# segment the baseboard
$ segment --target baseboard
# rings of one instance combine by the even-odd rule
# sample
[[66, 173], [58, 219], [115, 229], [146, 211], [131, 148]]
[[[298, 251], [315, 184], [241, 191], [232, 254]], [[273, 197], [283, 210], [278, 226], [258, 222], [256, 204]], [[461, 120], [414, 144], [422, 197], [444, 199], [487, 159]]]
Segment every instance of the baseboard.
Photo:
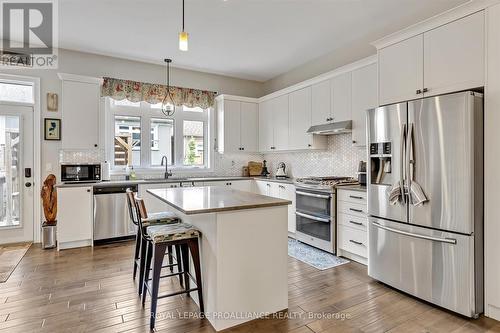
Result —
[[344, 250], [338, 249], [337, 252], [337, 256], [341, 256], [351, 260], [362, 264], [366, 266], [367, 264], [367, 258], [365, 258], [361, 256], [355, 254]]
[[486, 316], [495, 320], [500, 321], [500, 308], [490, 304], [487, 304], [487, 307]]
[[80, 241], [60, 242], [58, 242], [57, 251], [61, 250], [75, 248], [92, 246], [93, 243], [92, 240], [80, 240]]

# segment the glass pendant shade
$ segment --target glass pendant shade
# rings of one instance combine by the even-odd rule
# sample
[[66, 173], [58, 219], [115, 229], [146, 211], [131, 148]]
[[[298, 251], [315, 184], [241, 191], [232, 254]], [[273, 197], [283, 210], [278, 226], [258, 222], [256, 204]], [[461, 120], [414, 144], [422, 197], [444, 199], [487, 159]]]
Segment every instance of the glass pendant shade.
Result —
[[182, 51], [188, 51], [188, 38], [189, 34], [187, 32], [183, 31], [179, 33], [179, 49]]

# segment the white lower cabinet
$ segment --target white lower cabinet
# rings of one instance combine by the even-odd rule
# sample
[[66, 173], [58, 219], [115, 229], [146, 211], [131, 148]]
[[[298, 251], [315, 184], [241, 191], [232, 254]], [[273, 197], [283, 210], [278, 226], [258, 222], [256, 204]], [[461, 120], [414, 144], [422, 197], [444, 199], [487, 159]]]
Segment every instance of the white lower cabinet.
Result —
[[75, 187], [67, 188], [61, 187], [57, 189], [58, 197], [58, 221], [57, 226], [58, 250], [92, 245], [93, 235], [93, 192], [92, 187]]
[[276, 182], [261, 180], [256, 180], [256, 193], [264, 195], [282, 199], [291, 201], [293, 203], [288, 206], [288, 229], [289, 235], [294, 235], [296, 230], [295, 215], [296, 206], [295, 191], [295, 187], [293, 184], [289, 184]]
[[215, 181], [203, 182], [202, 185], [197, 185], [200, 186], [224, 186], [232, 188], [236, 190], [244, 191], [249, 192], [253, 192], [253, 187], [252, 180], [228, 180], [224, 181]]
[[138, 191], [139, 191], [138, 195], [143, 199], [147, 209], [148, 213], [154, 213], [165, 212], [167, 205], [161, 201], [157, 198], [147, 192], [147, 190], [154, 189], [171, 188], [180, 187], [180, 182], [174, 183], [167, 183], [149, 184], [139, 185]]
[[366, 192], [339, 188], [337, 192], [337, 254], [348, 258], [366, 265], [367, 264], [368, 248], [367, 225], [368, 221], [367, 216], [367, 209]]

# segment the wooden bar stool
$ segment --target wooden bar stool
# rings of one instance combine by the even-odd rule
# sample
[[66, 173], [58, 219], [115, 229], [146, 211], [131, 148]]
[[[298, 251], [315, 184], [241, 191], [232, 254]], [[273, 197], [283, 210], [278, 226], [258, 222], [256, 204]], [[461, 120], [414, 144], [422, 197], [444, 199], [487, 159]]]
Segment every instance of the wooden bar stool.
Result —
[[[204, 308], [202, 292], [201, 267], [198, 241], [201, 234], [199, 230], [195, 229], [192, 225], [183, 222], [176, 224], [155, 225], [140, 229], [146, 231], [141, 234], [147, 244], [146, 267], [144, 272], [142, 302], [143, 306], [145, 303], [147, 292], [151, 294], [151, 307], [150, 328], [153, 329], [155, 325], [157, 303], [158, 299], [186, 293], [189, 297], [190, 292], [197, 291], [198, 295], [200, 312], [204, 313]], [[181, 246], [183, 272], [161, 275], [162, 261], [168, 246]], [[180, 279], [184, 274], [184, 285], [182, 290], [158, 296], [160, 279], [179, 275]], [[139, 218], [139, 224], [142, 224], [142, 219], [148, 215], [143, 200], [136, 197], [136, 207]], [[189, 270], [189, 253], [191, 253], [195, 274], [194, 279]], [[196, 283], [196, 288], [190, 288], [190, 282], [191, 278]], [[153, 264], [152, 271], [152, 279], [149, 278], [150, 265]]]
[[[140, 296], [142, 294], [144, 270], [146, 259], [146, 245], [141, 235], [139, 224], [139, 218], [137, 214], [137, 210], [135, 208], [135, 194], [131, 189], [127, 189], [126, 192], [129, 215], [132, 221], [137, 227], [137, 231], [134, 255], [133, 280], [135, 280], [138, 268], [139, 268], [139, 275], [138, 292]], [[143, 227], [155, 225], [171, 224], [180, 223], [181, 219], [172, 212], [162, 212], [158, 213], [153, 213], [148, 215], [142, 222]], [[177, 266], [178, 271], [181, 271], [181, 266], [182, 260], [180, 246], [176, 246], [176, 264], [173, 263], [173, 255], [172, 246], [167, 247], [167, 253], [169, 264], [165, 267], [169, 267], [173, 274], [173, 267]], [[183, 282], [181, 279], [181, 285]]]

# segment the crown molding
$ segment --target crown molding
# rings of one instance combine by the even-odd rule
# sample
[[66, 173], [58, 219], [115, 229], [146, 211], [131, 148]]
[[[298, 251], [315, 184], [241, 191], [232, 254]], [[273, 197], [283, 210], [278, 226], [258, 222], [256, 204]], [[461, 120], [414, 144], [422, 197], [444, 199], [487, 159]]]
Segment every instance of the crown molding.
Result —
[[258, 103], [271, 99], [302, 89], [315, 84], [335, 77], [373, 64], [377, 63], [377, 55], [373, 55], [351, 63], [337, 68], [331, 71], [322, 74], [312, 78], [298, 83], [288, 87], [258, 98]]

